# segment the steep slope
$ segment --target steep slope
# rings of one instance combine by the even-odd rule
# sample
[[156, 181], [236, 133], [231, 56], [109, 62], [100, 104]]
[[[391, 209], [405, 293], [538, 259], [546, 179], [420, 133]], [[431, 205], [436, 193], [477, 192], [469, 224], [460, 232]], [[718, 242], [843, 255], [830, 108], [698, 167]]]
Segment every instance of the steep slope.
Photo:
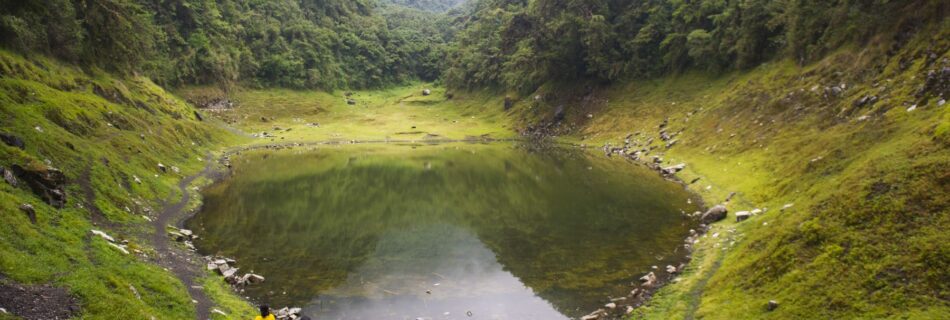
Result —
[[[542, 123], [560, 123], [544, 130], [565, 135], [561, 138], [578, 144], [624, 146], [624, 139], [632, 134], [630, 153], [644, 148], [651, 151], [638, 157], [646, 162], [659, 155], [666, 165], [686, 163], [686, 170], [678, 175], [711, 204], [721, 203], [734, 191], [738, 196], [729, 203], [729, 218], [714, 225], [695, 245], [694, 260], [683, 274], [631, 317], [652, 319], [693, 318], [715, 319], [892, 318], [938, 319], [950, 313], [950, 249], [947, 245], [950, 220], [950, 109], [946, 104], [950, 91], [950, 31], [946, 21], [923, 30], [912, 38], [882, 39], [865, 47], [846, 47], [815, 63], [800, 68], [791, 61], [774, 61], [749, 71], [717, 76], [693, 73], [613, 86], [564, 89], [545, 88], [517, 102], [513, 115]], [[734, 211], [766, 210], [744, 222], [736, 222]], [[773, 311], [766, 309], [770, 299], [779, 303]], [[556, 109], [566, 113], [562, 122], [557, 122]], [[661, 130], [672, 138], [664, 142]]]
[[[27, 307], [42, 311], [63, 310], [75, 317], [90, 319], [194, 319], [195, 308], [185, 286], [170, 272], [156, 264], [161, 262], [147, 235], [153, 230], [149, 222], [155, 219], [168, 199], [180, 198], [176, 185], [184, 177], [200, 171], [217, 145], [236, 141], [229, 133], [203, 122], [192, 108], [143, 77], [118, 78], [93, 69], [87, 72], [41, 57], [24, 57], [0, 50], [0, 127], [5, 143], [0, 144], [0, 167], [13, 175], [0, 184], [0, 209], [4, 222], [0, 226], [0, 285], [43, 284], [65, 289], [67, 305], [42, 304], [4, 305], [10, 312], [24, 314]], [[101, 231], [115, 240], [111, 242], [92, 230]], [[38, 314], [36, 318], [52, 318], [49, 314]]]

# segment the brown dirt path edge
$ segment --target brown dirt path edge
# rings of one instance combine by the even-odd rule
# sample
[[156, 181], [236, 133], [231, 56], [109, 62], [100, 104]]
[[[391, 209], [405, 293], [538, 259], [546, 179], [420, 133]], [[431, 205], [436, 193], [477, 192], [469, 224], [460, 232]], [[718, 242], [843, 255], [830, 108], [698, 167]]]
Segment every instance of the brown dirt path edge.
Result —
[[169, 239], [165, 229], [168, 224], [180, 226], [187, 217], [183, 212], [190, 199], [190, 193], [187, 187], [197, 178], [209, 175], [213, 172], [213, 157], [209, 154], [206, 159], [208, 159], [205, 168], [201, 172], [185, 178], [179, 182], [180, 197], [176, 200], [174, 194], [167, 201], [160, 214], [152, 223], [154, 230], [151, 240], [156, 251], [159, 264], [173, 273], [185, 286], [190, 296], [195, 303], [196, 313], [196, 320], [210, 319], [210, 310], [213, 303], [205, 293], [202, 287], [196, 284], [196, 279], [202, 276], [203, 272], [197, 262], [198, 256], [194, 253], [169, 245]]

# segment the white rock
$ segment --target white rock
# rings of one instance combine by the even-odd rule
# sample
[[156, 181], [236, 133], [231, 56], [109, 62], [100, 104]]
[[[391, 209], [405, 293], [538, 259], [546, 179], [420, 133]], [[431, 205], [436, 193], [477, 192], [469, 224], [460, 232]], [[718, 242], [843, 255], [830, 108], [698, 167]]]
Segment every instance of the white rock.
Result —
[[221, 314], [219, 315], [227, 316], [227, 313], [224, 312], [216, 308], [215, 308], [211, 310], [212, 313]]
[[115, 248], [121, 252], [127, 255], [131, 253], [125, 248], [119, 245], [112, 243], [107, 243], [111, 246]]
[[617, 307], [616, 303], [612, 302], [605, 305], [605, 307], [609, 309], [615, 309]]
[[115, 239], [104, 232], [99, 230], [94, 230], [94, 229], [90, 231], [94, 234], [110, 242], [115, 242]]
[[752, 216], [752, 213], [748, 211], [741, 211], [735, 213], [737, 223], [748, 219]]

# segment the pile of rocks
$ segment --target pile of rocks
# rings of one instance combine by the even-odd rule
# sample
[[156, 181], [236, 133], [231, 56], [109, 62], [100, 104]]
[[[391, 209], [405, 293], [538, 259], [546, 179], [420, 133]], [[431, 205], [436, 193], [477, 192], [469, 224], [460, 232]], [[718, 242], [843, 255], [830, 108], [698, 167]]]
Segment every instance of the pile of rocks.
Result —
[[285, 307], [278, 310], [273, 314], [277, 320], [292, 320], [303, 319], [301, 314], [302, 310], [301, 308], [295, 308]]
[[176, 241], [184, 244], [188, 249], [192, 251], [197, 251], [193, 243], [194, 240], [198, 239], [198, 235], [195, 235], [193, 231], [186, 229], [181, 229], [168, 225], [167, 229], [169, 236]]
[[233, 266], [237, 263], [234, 259], [223, 257], [216, 257], [206, 256], [207, 266], [208, 270], [216, 271], [219, 274], [224, 277], [225, 281], [234, 286], [246, 286], [248, 285], [262, 283], [265, 279], [264, 277], [253, 273], [248, 273], [241, 275], [238, 274], [239, 268]]

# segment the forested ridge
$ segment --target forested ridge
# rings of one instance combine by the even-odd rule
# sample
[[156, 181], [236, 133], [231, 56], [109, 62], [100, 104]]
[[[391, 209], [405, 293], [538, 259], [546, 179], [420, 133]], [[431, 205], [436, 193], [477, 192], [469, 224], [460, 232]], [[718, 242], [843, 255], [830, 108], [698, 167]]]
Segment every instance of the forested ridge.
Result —
[[406, 7], [393, 8], [383, 15], [377, 2], [370, 0], [255, 0], [251, 1], [159, 0], [66, 0], [34, 1], [2, 0], [0, 4], [0, 33], [3, 45], [14, 50], [45, 53], [66, 61], [122, 73], [140, 72], [168, 85], [197, 84], [231, 85], [240, 82], [247, 85], [276, 87], [333, 89], [346, 87], [361, 88], [391, 85], [414, 79], [433, 80], [438, 76], [437, 66], [433, 62], [441, 56], [443, 39], [435, 25], [438, 21], [422, 17], [423, 11]]
[[566, 1], [544, 0], [485, 0], [476, 2], [474, 11], [464, 18], [445, 77], [450, 85], [468, 87], [497, 86], [530, 91], [547, 81], [587, 78], [604, 82], [627, 78], [654, 77], [691, 68], [718, 71], [751, 67], [775, 57], [790, 57], [802, 63], [811, 62], [832, 50], [850, 42], [866, 42], [877, 36], [906, 35], [929, 23], [947, 16], [948, 2], [936, 0], [891, 1], [759, 0], [714, 0], [710, 1], [664, 0], [629, 1], [617, 0], [584, 0]]
[[276, 1], [200, 0], [69, 0], [27, 1], [5, 0], [1, 2], [0, 32], [4, 46], [18, 50], [46, 53], [66, 61], [98, 66], [114, 71], [142, 72], [165, 84], [243, 84], [255, 86], [328, 89], [384, 87], [412, 80], [444, 80], [449, 86], [469, 88], [494, 87], [531, 91], [547, 81], [582, 79], [607, 82], [623, 79], [653, 77], [689, 69], [717, 71], [748, 68], [776, 57], [790, 57], [805, 64], [847, 43], [872, 41], [876, 37], [898, 37], [947, 15], [948, 3], [937, 0], [888, 1], [752, 0], [724, 0], [702, 1], [670, 0], [627, 1], [617, 0], [476, 0], [463, 4], [458, 0], [280, 0]]

